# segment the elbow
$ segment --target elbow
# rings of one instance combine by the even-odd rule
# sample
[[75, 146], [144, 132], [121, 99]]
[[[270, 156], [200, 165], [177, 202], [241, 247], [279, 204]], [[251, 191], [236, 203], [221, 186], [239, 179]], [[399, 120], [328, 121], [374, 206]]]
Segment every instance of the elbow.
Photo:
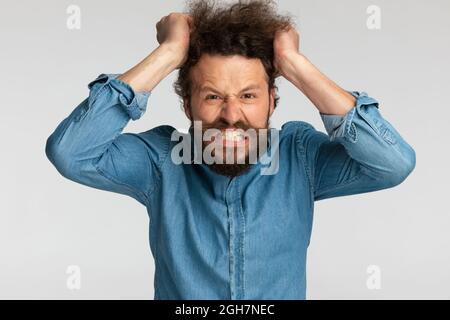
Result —
[[60, 174], [65, 177], [70, 179], [71, 173], [73, 171], [73, 167], [71, 159], [67, 150], [64, 150], [64, 147], [59, 144], [56, 140], [53, 134], [46, 141], [45, 149], [45, 153], [47, 157]]
[[412, 172], [415, 168], [416, 164], [416, 154], [413, 148], [409, 147], [407, 152], [403, 153], [402, 157], [395, 158], [397, 160], [392, 162], [392, 167], [387, 177], [388, 187], [393, 187], [398, 185], [402, 183]]
[[51, 136], [47, 138], [45, 146], [45, 152], [46, 156], [53, 165], [55, 165], [56, 151], [55, 144], [53, 140], [53, 135], [51, 135]]

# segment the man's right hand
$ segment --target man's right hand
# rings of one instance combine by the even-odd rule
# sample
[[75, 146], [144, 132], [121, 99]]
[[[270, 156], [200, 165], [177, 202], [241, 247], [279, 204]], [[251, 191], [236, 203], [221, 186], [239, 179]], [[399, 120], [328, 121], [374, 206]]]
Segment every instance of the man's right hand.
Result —
[[189, 48], [190, 33], [192, 25], [192, 17], [187, 14], [179, 13], [172, 13], [164, 17], [156, 24], [157, 34], [157, 39], [160, 45], [149, 55], [143, 60], [135, 66], [118, 77], [118, 79], [128, 84], [136, 91], [152, 91], [156, 85], [170, 73], [174, 70], [178, 69], [186, 62]]
[[184, 63], [186, 61], [189, 47], [190, 32], [192, 25], [192, 17], [188, 14], [172, 12], [168, 15], [163, 17], [156, 25], [157, 33], [157, 40], [159, 44], [171, 48], [176, 55], [178, 63], [177, 68], [181, 67]]

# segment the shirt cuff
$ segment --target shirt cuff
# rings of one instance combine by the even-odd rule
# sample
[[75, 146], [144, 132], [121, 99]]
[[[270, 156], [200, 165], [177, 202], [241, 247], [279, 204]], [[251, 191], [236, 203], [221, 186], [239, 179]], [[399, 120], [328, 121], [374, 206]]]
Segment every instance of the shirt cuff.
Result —
[[329, 136], [331, 141], [344, 136], [348, 133], [351, 134], [351, 125], [356, 111], [363, 106], [379, 107], [379, 102], [375, 99], [369, 96], [366, 92], [352, 91], [346, 91], [353, 95], [356, 99], [355, 106], [344, 115], [331, 115], [320, 113], [321, 118], [324, 124], [324, 126]]
[[118, 94], [118, 100], [132, 120], [137, 120], [143, 115], [146, 109], [148, 100], [151, 93], [150, 91], [135, 92], [130, 85], [116, 78], [121, 74], [105, 74], [101, 73], [95, 80], [91, 81], [88, 85], [90, 92], [90, 97], [94, 100], [100, 92], [102, 88], [108, 85]]

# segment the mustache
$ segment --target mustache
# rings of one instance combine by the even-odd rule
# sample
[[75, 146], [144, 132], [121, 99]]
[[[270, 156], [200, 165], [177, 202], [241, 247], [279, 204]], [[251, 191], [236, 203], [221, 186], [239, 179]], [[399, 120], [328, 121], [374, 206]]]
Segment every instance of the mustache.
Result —
[[209, 129], [216, 129], [220, 130], [231, 129], [241, 129], [245, 131], [251, 129], [257, 130], [258, 131], [261, 129], [268, 129], [268, 123], [266, 126], [262, 127], [255, 127], [248, 124], [242, 121], [239, 121], [231, 125], [226, 121], [222, 120], [217, 121], [210, 124], [203, 124], [202, 122], [202, 131], [205, 131]]
[[220, 120], [210, 124], [203, 124], [203, 126], [204, 130], [211, 129], [213, 129], [212, 128], [221, 130], [224, 129], [241, 129], [245, 130], [253, 128], [251, 126], [241, 121], [236, 122], [232, 125], [222, 120]]

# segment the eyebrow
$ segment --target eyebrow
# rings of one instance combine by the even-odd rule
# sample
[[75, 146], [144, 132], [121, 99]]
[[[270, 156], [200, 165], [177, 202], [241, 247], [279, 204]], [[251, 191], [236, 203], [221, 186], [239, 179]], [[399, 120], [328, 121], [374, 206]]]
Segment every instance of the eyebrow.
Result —
[[[256, 84], [251, 84], [253, 85], [250, 85], [241, 90], [240, 93], [245, 92], [243, 91], [254, 90], [258, 90], [262, 88], [260, 86]], [[201, 92], [209, 91], [220, 94], [221, 93], [217, 90], [209, 86], [205, 86], [201, 88], [200, 91]]]

